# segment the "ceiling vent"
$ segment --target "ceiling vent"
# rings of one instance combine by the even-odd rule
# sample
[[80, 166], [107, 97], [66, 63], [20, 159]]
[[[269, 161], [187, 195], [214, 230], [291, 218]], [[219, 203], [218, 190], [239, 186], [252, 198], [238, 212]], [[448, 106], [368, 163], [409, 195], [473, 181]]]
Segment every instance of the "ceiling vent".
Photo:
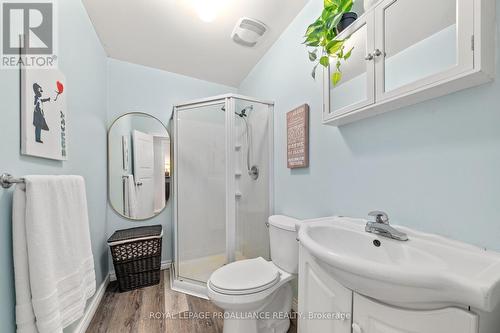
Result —
[[232, 38], [234, 42], [243, 46], [250, 47], [254, 47], [266, 32], [268, 30], [267, 26], [263, 23], [257, 20], [245, 17], [241, 17], [235, 27], [232, 33]]

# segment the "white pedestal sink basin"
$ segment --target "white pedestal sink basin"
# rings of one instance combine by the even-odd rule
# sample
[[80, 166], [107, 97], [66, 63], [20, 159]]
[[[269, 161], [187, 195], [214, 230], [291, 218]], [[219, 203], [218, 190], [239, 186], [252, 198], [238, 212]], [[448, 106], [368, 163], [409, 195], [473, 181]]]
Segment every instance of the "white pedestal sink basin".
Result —
[[360, 294], [391, 304], [407, 308], [422, 309], [435, 309], [452, 305], [469, 306], [489, 312], [496, 307], [500, 299], [500, 254], [439, 236], [417, 232], [407, 228], [395, 227], [408, 234], [409, 240], [405, 242], [389, 239], [365, 232], [364, 227], [367, 220], [339, 217], [331, 217], [307, 221], [303, 224], [299, 232], [299, 239], [301, 243], [322, 266], [333, 274], [335, 279], [346, 287]]

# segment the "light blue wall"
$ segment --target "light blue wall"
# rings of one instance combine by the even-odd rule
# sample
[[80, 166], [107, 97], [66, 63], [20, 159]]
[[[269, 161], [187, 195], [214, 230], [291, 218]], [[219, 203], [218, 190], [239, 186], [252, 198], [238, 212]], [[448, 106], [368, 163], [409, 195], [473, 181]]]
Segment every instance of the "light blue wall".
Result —
[[[362, 216], [372, 209], [385, 209], [391, 214], [393, 222], [500, 250], [500, 210], [497, 200], [500, 196], [500, 132], [497, 127], [500, 122], [500, 85], [496, 83], [468, 90], [337, 128], [321, 125], [322, 86], [320, 81], [314, 82], [309, 75], [311, 67], [304, 48], [300, 43], [306, 26], [321, 10], [322, 0], [312, 0], [244, 81], [237, 92], [276, 101], [275, 112], [276, 175], [275, 186], [276, 212], [304, 218], [336, 214]], [[17, 71], [2, 71], [0, 77], [0, 97], [2, 108], [2, 128], [0, 132], [0, 172], [8, 171], [16, 175], [31, 174], [79, 174], [86, 177], [93, 248], [96, 263], [97, 283], [101, 283], [108, 270], [106, 238], [116, 229], [149, 224], [162, 224], [165, 229], [163, 260], [171, 259], [172, 236], [171, 201], [163, 213], [146, 223], [131, 222], [118, 216], [106, 203], [106, 128], [117, 116], [130, 111], [150, 112], [167, 124], [173, 104], [192, 99], [236, 91], [236, 89], [166, 72], [106, 58], [81, 2], [77, 0], [59, 1], [60, 53], [60, 67], [68, 79], [69, 145], [70, 160], [66, 162], [57, 162], [19, 155], [19, 79]], [[3, 333], [15, 331], [11, 228], [11, 209], [12, 191], [0, 190], [0, 266], [3, 270], [0, 282], [0, 321]], [[310, 169], [291, 171], [286, 168], [285, 112], [305, 102], [311, 105]]]
[[[240, 86], [239, 93], [275, 100], [275, 123], [276, 175], [275, 186], [276, 212], [304, 218], [324, 216], [336, 214], [364, 217], [369, 210], [380, 209], [390, 212], [391, 222], [435, 233], [500, 251], [500, 128], [500, 82], [470, 89], [337, 128], [321, 125], [322, 99], [322, 80], [313, 81], [310, 76], [311, 67], [305, 48], [301, 43], [306, 27], [321, 12], [322, 0], [311, 0]], [[310, 144], [310, 169], [291, 171], [286, 168], [286, 149], [285, 112], [304, 103], [309, 103], [311, 107]]]
[[[106, 191], [106, 56], [93, 29], [86, 12], [80, 0], [65, 0], [58, 2], [59, 12], [59, 64], [67, 79], [67, 93], [69, 148], [69, 160], [65, 162], [57, 162], [39, 158], [20, 156], [19, 109], [19, 72], [11, 70], [0, 70], [1, 127], [0, 132], [0, 173], [9, 172], [18, 176], [29, 174], [78, 174], [84, 176], [86, 180], [91, 234], [97, 281], [98, 286], [108, 271], [107, 251], [105, 243]], [[0, 265], [2, 273], [0, 279], [0, 332], [15, 332], [14, 308], [15, 302], [12, 255], [11, 216], [12, 190], [0, 190]]]
[[[160, 119], [163, 123], [168, 125], [173, 105], [190, 100], [221, 94], [236, 92], [236, 88], [225, 86], [143, 66], [133, 64], [113, 59], [108, 59], [107, 74], [108, 90], [108, 124], [112, 123], [114, 119], [125, 113], [136, 111], [148, 113]], [[115, 230], [153, 224], [163, 224], [164, 231], [162, 261], [171, 260], [172, 256], [173, 237], [172, 232], [172, 200], [169, 200], [166, 209], [153, 219], [143, 222], [136, 222], [125, 219], [120, 216], [108, 205], [107, 212], [107, 233], [109, 237]]]

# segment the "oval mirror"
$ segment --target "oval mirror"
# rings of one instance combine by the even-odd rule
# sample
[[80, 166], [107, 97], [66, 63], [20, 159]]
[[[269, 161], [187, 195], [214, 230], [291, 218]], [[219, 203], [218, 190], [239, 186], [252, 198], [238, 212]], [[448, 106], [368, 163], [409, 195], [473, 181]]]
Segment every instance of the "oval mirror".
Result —
[[170, 193], [170, 138], [167, 128], [156, 118], [150, 115], [136, 112], [122, 115], [113, 122], [108, 131], [108, 199], [111, 206], [116, 212], [124, 217], [134, 220], [143, 220], [151, 218], [161, 213], [166, 206]]

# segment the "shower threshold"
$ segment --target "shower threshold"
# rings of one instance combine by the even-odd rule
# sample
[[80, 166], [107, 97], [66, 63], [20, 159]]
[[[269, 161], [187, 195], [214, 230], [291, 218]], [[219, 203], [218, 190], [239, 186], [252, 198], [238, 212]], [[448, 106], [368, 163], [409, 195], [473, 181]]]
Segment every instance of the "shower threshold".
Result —
[[[226, 257], [225, 253], [222, 253], [183, 261], [177, 265], [179, 271], [176, 278], [175, 269], [171, 269], [171, 289], [180, 292], [207, 299], [207, 295], [206, 284], [210, 276], [216, 269], [225, 265], [226, 263]], [[236, 254], [236, 261], [247, 259], [239, 250]]]

